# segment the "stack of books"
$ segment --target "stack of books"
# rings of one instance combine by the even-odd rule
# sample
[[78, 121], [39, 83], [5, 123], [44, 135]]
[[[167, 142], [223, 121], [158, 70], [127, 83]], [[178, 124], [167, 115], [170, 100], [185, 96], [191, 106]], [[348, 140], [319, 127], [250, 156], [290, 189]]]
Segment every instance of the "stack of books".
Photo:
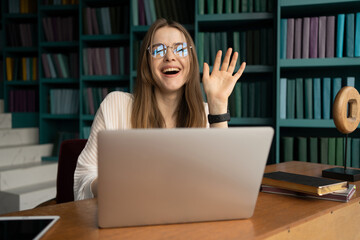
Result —
[[334, 201], [344, 202], [348, 202], [354, 194], [356, 190], [356, 186], [354, 184], [350, 184], [346, 181], [342, 181], [331, 179], [303, 175], [284, 172], [279, 171], [277, 172], [265, 173], [263, 179], [261, 187], [261, 191], [267, 193], [272, 193], [300, 197], [313, 198]]

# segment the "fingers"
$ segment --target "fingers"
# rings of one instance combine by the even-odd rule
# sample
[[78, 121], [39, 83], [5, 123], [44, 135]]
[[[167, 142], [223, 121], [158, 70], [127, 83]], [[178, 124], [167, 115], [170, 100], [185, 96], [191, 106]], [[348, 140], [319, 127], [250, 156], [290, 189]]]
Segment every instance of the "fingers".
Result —
[[221, 71], [227, 71], [229, 66], [230, 58], [232, 52], [232, 48], [228, 48], [228, 49], [225, 56], [221, 67]]
[[203, 81], [208, 79], [209, 77], [209, 65], [206, 63], [204, 63], [203, 68]]
[[221, 62], [222, 51], [220, 50], [219, 50], [216, 55], [215, 61], [214, 62], [213, 71], [215, 70], [219, 70]]
[[238, 57], [238, 52], [234, 52], [233, 57], [232, 55], [232, 59], [230, 65], [228, 69], [228, 72], [232, 74], [234, 72], [236, 65], [236, 64]]
[[236, 79], [239, 79], [243, 73], [245, 69], [246, 66], [246, 62], [243, 62], [240, 67], [239, 69], [234, 76]]

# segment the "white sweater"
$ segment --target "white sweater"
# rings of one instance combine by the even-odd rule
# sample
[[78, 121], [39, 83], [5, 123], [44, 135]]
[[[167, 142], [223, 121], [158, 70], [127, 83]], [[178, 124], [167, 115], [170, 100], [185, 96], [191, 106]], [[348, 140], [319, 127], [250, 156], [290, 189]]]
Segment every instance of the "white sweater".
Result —
[[[99, 131], [104, 130], [116, 130], [131, 129], [131, 114], [133, 102], [133, 94], [116, 91], [107, 95], [101, 104], [97, 112], [91, 128], [91, 132], [86, 145], [79, 157], [74, 175], [74, 199], [79, 200], [93, 198], [94, 196], [91, 190], [91, 183], [97, 178], [98, 170], [97, 158], [98, 154], [97, 137]], [[204, 104], [206, 115], [208, 114], [208, 108], [207, 104]], [[210, 127], [208, 123], [206, 127]]]

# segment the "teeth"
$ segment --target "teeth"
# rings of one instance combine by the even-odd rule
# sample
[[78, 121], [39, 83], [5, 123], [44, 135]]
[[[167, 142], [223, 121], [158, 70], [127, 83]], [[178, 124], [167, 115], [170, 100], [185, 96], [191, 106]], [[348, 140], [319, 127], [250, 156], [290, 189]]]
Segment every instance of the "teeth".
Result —
[[178, 72], [181, 70], [177, 68], [166, 68], [168, 69], [164, 69], [163, 72], [163, 73], [170, 72]]

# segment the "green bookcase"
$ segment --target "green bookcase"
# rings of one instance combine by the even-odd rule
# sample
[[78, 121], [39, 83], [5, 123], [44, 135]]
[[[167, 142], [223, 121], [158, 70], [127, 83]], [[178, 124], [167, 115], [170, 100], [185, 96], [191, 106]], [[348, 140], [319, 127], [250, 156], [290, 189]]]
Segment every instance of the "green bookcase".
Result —
[[[331, 114], [329, 119], [324, 119], [324, 115], [319, 119], [297, 119], [281, 118], [280, 107], [280, 96], [281, 92], [280, 87], [280, 78], [294, 79], [299, 78], [322, 78], [327, 77], [332, 79], [337, 77], [341, 77], [344, 85], [344, 79], [350, 76], [355, 78], [355, 87], [358, 88], [360, 79], [360, 59], [355, 57], [336, 57], [336, 29], [335, 32], [335, 57], [329, 58], [313, 58], [283, 59], [280, 54], [281, 44], [281, 28], [280, 21], [281, 19], [328, 16], [335, 16], [335, 27], [338, 14], [356, 13], [360, 11], [360, 2], [355, 0], [333, 0], [329, 1], [317, 0], [304, 0], [300, 1], [294, 0], [279, 0], [277, 8], [277, 48], [276, 81], [276, 126], [275, 128], [276, 162], [284, 161], [281, 156], [291, 153], [298, 160], [300, 148], [298, 150], [299, 139], [307, 138], [308, 143], [307, 150], [308, 148], [307, 157], [309, 162], [311, 157], [314, 160], [309, 151], [312, 148], [310, 139], [317, 138], [319, 143], [317, 146], [319, 155], [316, 162], [324, 162], [323, 152], [335, 155], [332, 148], [336, 145], [328, 145], [329, 150], [323, 149], [323, 145], [320, 146], [320, 141], [331, 139], [345, 137], [336, 130]], [[294, 144], [290, 149], [281, 144], [289, 138], [295, 139]], [[351, 138], [360, 138], [358, 129], [348, 136]], [[330, 159], [335, 158], [329, 156], [328, 164], [331, 164]], [[321, 94], [326, 96], [322, 89]], [[324, 87], [323, 81], [320, 86]], [[320, 103], [323, 104], [323, 99]], [[338, 156], [345, 156], [341, 154]], [[289, 149], [289, 152], [285, 149]]]
[[[18, 13], [9, 13], [8, 1], [1, 1], [1, 26], [2, 32], [1, 51], [0, 56], [2, 60], [2, 66], [3, 72], [1, 72], [3, 81], [1, 84], [1, 98], [4, 99], [4, 109], [7, 113], [10, 109], [10, 92], [14, 93], [16, 90], [20, 95], [20, 91], [34, 91], [38, 95], [38, 78], [35, 80], [27, 81], [23, 81], [21, 76], [18, 76], [11, 81], [7, 81], [6, 70], [6, 58], [9, 57], [14, 59], [17, 58], [20, 62], [22, 58], [33, 58], [38, 56], [38, 42], [34, 41], [32, 46], [12, 46], [7, 39], [10, 37], [6, 34], [8, 26], [15, 24], [33, 24], [34, 28], [33, 36], [35, 41], [37, 33], [37, 15], [35, 12], [22, 14]], [[36, 99], [33, 99], [34, 106], [37, 105], [35, 111], [21, 111], [17, 109], [12, 116], [12, 125], [14, 128], [25, 127], [34, 127], [39, 125], [38, 102], [38, 96], [36, 96]], [[22, 101], [26, 101], [26, 99], [22, 99]]]

